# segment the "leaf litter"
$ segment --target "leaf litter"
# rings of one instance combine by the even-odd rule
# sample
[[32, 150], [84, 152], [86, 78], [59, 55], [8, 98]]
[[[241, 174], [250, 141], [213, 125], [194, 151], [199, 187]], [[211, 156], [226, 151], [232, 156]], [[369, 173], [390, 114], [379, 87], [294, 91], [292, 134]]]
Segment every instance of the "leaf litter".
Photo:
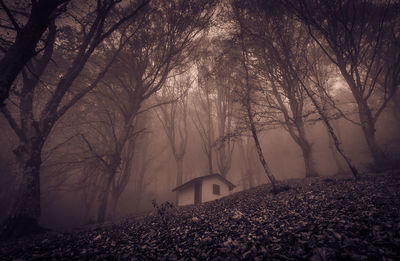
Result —
[[264, 185], [240, 192], [219, 200], [198, 205], [175, 208], [160, 216], [154, 213], [139, 219], [128, 219], [121, 223], [67, 233], [49, 233], [30, 237], [11, 242], [2, 242], [0, 246], [0, 260], [192, 260], [210, 259], [215, 260], [311, 260], [315, 261], [330, 260], [398, 260], [400, 254], [400, 172], [378, 174], [367, 174], [357, 181], [342, 178], [326, 179], [318, 178], [285, 182], [287, 189], [277, 194], [271, 193], [271, 185]]

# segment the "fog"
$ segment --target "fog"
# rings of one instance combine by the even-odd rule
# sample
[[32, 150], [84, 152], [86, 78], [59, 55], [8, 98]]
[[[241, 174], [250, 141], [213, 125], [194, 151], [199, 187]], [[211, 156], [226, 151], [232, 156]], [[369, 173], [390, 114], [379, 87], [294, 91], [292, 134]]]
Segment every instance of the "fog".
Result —
[[[28, 209], [22, 202], [32, 200], [36, 208], [32, 215], [42, 226], [54, 229], [68, 229], [96, 223], [113, 222], [153, 211], [152, 201], [177, 203], [177, 196], [173, 189], [194, 178], [218, 173], [237, 186], [232, 193], [274, 181], [271, 176], [278, 181], [318, 177], [349, 176], [379, 170], [397, 163], [400, 157], [399, 80], [391, 78], [391, 66], [399, 66], [398, 47], [393, 47], [398, 58], [391, 65], [387, 56], [391, 51], [378, 42], [374, 51], [365, 46], [365, 52], [380, 52], [359, 59], [358, 68], [363, 79], [361, 94], [357, 93], [349, 75], [344, 73], [354, 63], [338, 68], [334, 59], [339, 55], [326, 44], [329, 36], [322, 34], [309, 18], [301, 16], [301, 10], [285, 10], [282, 16], [273, 12], [264, 17], [262, 11], [235, 1], [228, 10], [212, 1], [192, 1], [196, 7], [187, 11], [188, 6], [178, 1], [177, 6], [151, 4], [126, 20], [110, 34], [104, 34], [110, 28], [102, 28], [103, 38], [90, 39], [91, 46], [82, 45], [89, 35], [81, 33], [77, 22], [67, 22], [75, 11], [75, 18], [95, 28], [93, 14], [86, 14], [95, 4], [77, 12], [72, 5], [64, 17], [57, 18], [57, 31], [52, 42], [50, 29], [41, 37], [49, 43], [33, 61], [45, 63], [43, 71], [31, 72], [39, 68], [30, 64], [17, 77], [0, 116], [0, 221], [18, 212], [16, 208]], [[118, 24], [117, 18], [107, 13], [101, 13], [108, 24]], [[134, 7], [127, 3], [120, 6], [123, 15]], [[387, 28], [399, 19], [388, 15]], [[306, 31], [307, 26], [313, 27], [313, 39]], [[391, 36], [381, 31], [387, 42], [392, 41]], [[297, 43], [304, 43], [304, 48], [297, 49]], [[276, 4], [276, 10], [287, 8]], [[367, 37], [361, 38], [366, 42], [373, 41]], [[51, 57], [46, 61], [46, 49]], [[31, 188], [34, 192], [23, 194]], [[364, 67], [371, 60], [371, 67]]]
[[[174, 203], [175, 193], [171, 191], [176, 185], [176, 168], [167, 139], [159, 125], [158, 118], [148, 116], [155, 126], [148, 129], [150, 150], [149, 155], [156, 155], [155, 159], [151, 161], [149, 171], [144, 175], [148, 184], [140, 196], [137, 195], [134, 180], [129, 181], [118, 203], [116, 219], [119, 220], [126, 217], [143, 214], [153, 209], [151, 202], [154, 198], [159, 202], [169, 201]], [[45, 177], [42, 181], [43, 187], [41, 224], [47, 227], [61, 229], [79, 227], [95, 220], [95, 213], [88, 215], [78, 190], [68, 191], [69, 184], [64, 184], [55, 191], [47, 192]], [[304, 163], [300, 149], [282, 128], [277, 128], [270, 130], [263, 131], [261, 137], [262, 148], [266, 159], [270, 164], [271, 170], [278, 180], [305, 178]], [[321, 122], [307, 128], [315, 152], [314, 160], [319, 176], [328, 177], [336, 175], [351, 175], [343, 160], [339, 159], [341, 165], [339, 169], [332, 155], [332, 150], [329, 146], [328, 136]], [[339, 120], [337, 124], [343, 146], [356, 165], [363, 171], [368, 171], [368, 167], [372, 160], [369, 155], [366, 143], [359, 128], [344, 120]], [[207, 159], [202, 151], [200, 138], [193, 125], [189, 123], [189, 141], [184, 160], [183, 182], [207, 174]], [[11, 141], [16, 140], [9, 129], [4, 128], [1, 138], [1, 148], [2, 170], [10, 170], [2, 175], [2, 184], [3, 188], [1, 207], [5, 209], [10, 206], [10, 199], [13, 194], [13, 169], [11, 148], [16, 145]], [[389, 151], [399, 151], [398, 126], [389, 113], [384, 115], [378, 130], [378, 141]], [[233, 192], [240, 191], [249, 187], [242, 173], [245, 166], [237, 144], [235, 144], [231, 169], [226, 178], [237, 186]], [[253, 152], [252, 155], [254, 186], [267, 183], [268, 180], [257, 157], [251, 137], [247, 137]], [[341, 169], [345, 170], [345, 173], [340, 173]], [[2, 212], [3, 219], [6, 212]], [[67, 172], [61, 175], [69, 175]]]

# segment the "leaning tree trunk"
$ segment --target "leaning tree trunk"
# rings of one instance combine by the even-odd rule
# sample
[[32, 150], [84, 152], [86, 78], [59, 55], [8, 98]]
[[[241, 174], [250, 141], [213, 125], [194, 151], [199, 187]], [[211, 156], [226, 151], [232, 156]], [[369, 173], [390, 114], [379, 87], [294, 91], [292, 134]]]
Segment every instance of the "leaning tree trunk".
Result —
[[[328, 136], [329, 148], [332, 154], [332, 156], [336, 164], [337, 170], [337, 174], [344, 174], [345, 172], [340, 159], [339, 156], [338, 152], [335, 147], [334, 141], [331, 136]], [[337, 123], [337, 120], [333, 122], [332, 125], [336, 125], [336, 132], [339, 139], [340, 137], [340, 131], [338, 121]]]
[[246, 64], [246, 55], [244, 50], [245, 50], [244, 46], [242, 46], [243, 50], [244, 58], [242, 61], [243, 65], [243, 67], [245, 70], [245, 80], [246, 94], [244, 102], [245, 107], [250, 125], [250, 130], [252, 134], [253, 139], [255, 143], [258, 156], [261, 163], [263, 167], [264, 171], [272, 185], [273, 191], [277, 191], [276, 181], [269, 168], [265, 160], [260, 143], [258, 137], [256, 128], [253, 117], [251, 105], [251, 87], [249, 81], [249, 73], [248, 68]]
[[259, 157], [259, 159], [268, 178], [272, 185], [274, 192], [277, 188], [276, 187], [276, 180], [272, 174], [265, 160], [260, 143], [258, 137], [255, 124], [253, 118], [252, 112], [251, 109], [250, 100], [248, 99], [246, 106], [249, 121], [250, 125], [250, 129], [255, 143], [257, 152]]
[[307, 87], [302, 83], [302, 86], [305, 91], [307, 95], [311, 100], [315, 108], [316, 108], [324, 123], [330, 136], [333, 140], [336, 148], [338, 152], [343, 158], [348, 166], [350, 168], [355, 179], [358, 179], [358, 172], [357, 168], [353, 165], [350, 159], [345, 153], [341, 146], [341, 144], [338, 139], [335, 133], [333, 128], [330, 123], [327, 117], [320, 106], [317, 101]]
[[251, 126], [251, 130], [252, 134], [256, 147], [259, 158], [260, 161], [266, 174], [272, 185], [275, 190], [275, 187], [276, 181], [269, 168], [265, 160], [260, 143], [258, 137], [255, 127], [256, 126]]

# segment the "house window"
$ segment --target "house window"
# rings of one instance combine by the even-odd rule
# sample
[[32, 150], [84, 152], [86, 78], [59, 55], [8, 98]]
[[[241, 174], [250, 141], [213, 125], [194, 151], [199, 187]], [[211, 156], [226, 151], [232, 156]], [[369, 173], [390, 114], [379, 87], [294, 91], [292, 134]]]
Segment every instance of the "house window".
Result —
[[213, 184], [213, 194], [220, 195], [220, 186], [216, 184]]

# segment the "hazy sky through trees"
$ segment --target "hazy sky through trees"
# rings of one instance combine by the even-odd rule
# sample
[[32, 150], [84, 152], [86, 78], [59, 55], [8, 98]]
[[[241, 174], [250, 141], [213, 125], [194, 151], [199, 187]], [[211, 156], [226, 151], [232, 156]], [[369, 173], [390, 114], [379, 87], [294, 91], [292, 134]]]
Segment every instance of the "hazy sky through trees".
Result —
[[180, 0], [150, 0], [44, 1], [0, 1], [0, 91], [1, 106], [0, 127], [0, 199], [1, 217], [10, 228], [22, 223], [31, 226], [65, 227], [112, 220], [151, 209], [151, 200], [175, 202], [176, 196], [171, 190], [195, 177], [219, 173], [237, 186], [235, 191], [282, 180], [317, 176], [350, 175], [393, 165], [399, 159], [400, 145], [399, 95], [400, 73], [400, 1], [327, 1], [305, 0], [298, 1]]

